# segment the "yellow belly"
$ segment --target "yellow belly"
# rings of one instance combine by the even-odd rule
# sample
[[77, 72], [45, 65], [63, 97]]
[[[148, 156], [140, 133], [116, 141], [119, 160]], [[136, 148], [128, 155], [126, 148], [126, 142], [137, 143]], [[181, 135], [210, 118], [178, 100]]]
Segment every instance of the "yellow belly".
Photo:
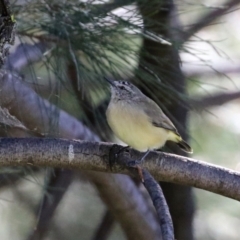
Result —
[[145, 151], [149, 149], [156, 149], [162, 147], [172, 134], [169, 130], [167, 130], [153, 126], [148, 117], [143, 111], [140, 111], [136, 108], [128, 105], [116, 104], [110, 104], [107, 110], [107, 120], [111, 128], [117, 137], [124, 142], [135, 149], [139, 151]]

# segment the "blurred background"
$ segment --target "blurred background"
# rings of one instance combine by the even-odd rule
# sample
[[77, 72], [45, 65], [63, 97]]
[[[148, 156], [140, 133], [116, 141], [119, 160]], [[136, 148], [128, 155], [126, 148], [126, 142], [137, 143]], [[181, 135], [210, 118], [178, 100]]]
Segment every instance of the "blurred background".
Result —
[[[193, 158], [236, 170], [240, 170], [240, 77], [240, 8], [239, 1], [202, 1], [198, 0], [180, 1], [148, 0], [130, 1], [126, 0], [104, 1], [45, 1], [11, 1], [11, 10], [16, 21], [16, 39], [2, 69], [6, 71], [0, 83], [2, 94], [0, 101], [1, 108], [14, 119], [13, 123], [1, 121], [0, 137], [47, 137], [76, 138], [97, 141], [118, 141], [112, 134], [105, 120], [105, 110], [109, 100], [109, 89], [102, 77], [108, 77], [118, 80], [122, 79], [131, 81], [160, 105], [194, 149]], [[49, 239], [109, 239], [114, 240], [129, 239], [129, 235], [106, 198], [110, 200], [111, 194], [106, 197], [99, 186], [99, 179], [84, 173], [50, 169], [29, 168], [6, 168], [0, 170], [0, 235], [2, 240]], [[239, 202], [206, 191], [163, 183], [163, 187], [172, 214], [176, 232], [176, 240], [195, 240], [239, 240], [240, 208]], [[170, 144], [164, 150], [183, 154]], [[141, 188], [142, 195], [146, 194]]]

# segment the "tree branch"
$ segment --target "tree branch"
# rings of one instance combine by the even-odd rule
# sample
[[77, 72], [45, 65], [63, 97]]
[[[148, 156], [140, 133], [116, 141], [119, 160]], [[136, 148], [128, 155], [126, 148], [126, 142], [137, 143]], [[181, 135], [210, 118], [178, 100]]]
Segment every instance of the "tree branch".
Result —
[[162, 234], [162, 236], [163, 240], [175, 240], [174, 235], [173, 224], [169, 210], [167, 203], [162, 190], [161, 187], [150, 174], [147, 170], [144, 169], [143, 172], [144, 185], [146, 188], [151, 198], [156, 210], [160, 223]]
[[42, 58], [44, 53], [47, 49], [46, 44], [42, 42], [40, 42], [33, 44], [23, 43], [19, 44], [14, 52], [9, 55], [5, 62], [5, 68], [9, 70], [18, 71], [22, 70], [24, 67], [28, 66], [33, 63], [40, 61]]
[[[130, 173], [124, 165], [129, 159], [121, 156], [118, 162], [120, 164], [115, 164], [112, 170], [109, 169], [108, 158], [112, 144], [108, 143], [91, 142], [83, 141], [75, 141], [60, 139], [42, 139], [28, 138], [20, 139], [2, 138], [0, 141], [0, 167], [11, 166], [28, 166], [51, 167], [85, 170], [120, 173]], [[150, 152], [146, 160], [141, 166], [147, 169], [154, 177], [157, 181], [163, 181], [192, 186], [222, 195], [240, 201], [240, 173], [234, 171], [229, 169], [181, 156], [159, 152]], [[129, 153], [132, 159], [139, 159], [140, 153], [131, 149]]]
[[203, 28], [207, 26], [218, 18], [222, 16], [227, 13], [230, 9], [239, 4], [239, 0], [229, 0], [222, 4], [221, 3], [221, 7], [217, 8], [203, 16], [185, 32], [182, 35], [182, 42], [184, 42], [188, 41], [190, 37]]
[[106, 240], [108, 237], [113, 226], [115, 222], [115, 218], [114, 220], [112, 213], [108, 210], [107, 209], [104, 213], [102, 220], [92, 239], [93, 240]]
[[59, 109], [55, 106], [51, 104], [47, 101], [38, 96], [31, 88], [21, 82], [21, 80], [18, 76], [14, 75], [7, 71], [0, 71], [0, 87], [1, 91], [0, 98], [0, 106], [8, 109], [10, 113], [23, 123], [28, 129], [34, 132], [40, 133], [44, 135], [61, 136], [65, 138], [70, 138], [83, 139], [93, 141], [99, 141], [98, 136], [93, 133], [85, 126], [81, 123], [75, 118], [69, 115], [64, 111]]
[[238, 60], [234, 60], [234, 63], [230, 62], [217, 62], [211, 65], [211, 68], [205, 66], [201, 67], [195, 66], [190, 66], [190, 67], [185, 65], [183, 68], [183, 71], [186, 77], [189, 78], [204, 77], [208, 77], [213, 75], [222, 77], [226, 77], [228, 73], [229, 74], [239, 74], [240, 70], [240, 63]]
[[47, 194], [44, 194], [42, 199], [38, 207], [37, 212], [37, 220], [36, 225], [34, 229], [30, 234], [28, 237], [28, 240], [32, 240], [43, 239], [49, 228], [49, 225], [54, 215], [56, 209], [63, 197], [72, 181], [73, 176], [73, 172], [65, 169], [64, 170], [60, 169], [54, 169], [54, 175], [52, 171], [50, 177], [48, 184], [47, 185]]
[[240, 93], [239, 91], [237, 92], [216, 94], [212, 96], [203, 97], [200, 99], [196, 100], [192, 99], [193, 100], [189, 101], [189, 105], [193, 107], [194, 111], [196, 109], [203, 109], [211, 107], [216, 106], [222, 105], [233, 100], [240, 98]]

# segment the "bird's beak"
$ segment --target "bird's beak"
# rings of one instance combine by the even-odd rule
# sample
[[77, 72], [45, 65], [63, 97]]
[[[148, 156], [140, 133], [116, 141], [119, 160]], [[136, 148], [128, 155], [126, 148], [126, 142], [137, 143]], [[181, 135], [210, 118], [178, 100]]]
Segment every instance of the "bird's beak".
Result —
[[111, 86], [115, 86], [114, 81], [111, 80], [105, 77], [104, 78]]

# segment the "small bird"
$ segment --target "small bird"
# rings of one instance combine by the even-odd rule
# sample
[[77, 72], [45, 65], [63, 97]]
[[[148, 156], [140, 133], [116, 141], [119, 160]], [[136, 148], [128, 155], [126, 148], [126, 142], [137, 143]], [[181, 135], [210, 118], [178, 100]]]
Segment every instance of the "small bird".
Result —
[[163, 112], [159, 106], [152, 100], [145, 95], [135, 86], [129, 82], [125, 81], [112, 81], [106, 78], [104, 79], [111, 85], [111, 98], [106, 112], [107, 122], [116, 136], [125, 143], [131, 147], [141, 152], [146, 152], [140, 161], [140, 162], [146, 157], [150, 150], [158, 149], [164, 146], [167, 140], [177, 143], [180, 148], [184, 151], [191, 153], [193, 152], [191, 147], [184, 141], [171, 121]]

